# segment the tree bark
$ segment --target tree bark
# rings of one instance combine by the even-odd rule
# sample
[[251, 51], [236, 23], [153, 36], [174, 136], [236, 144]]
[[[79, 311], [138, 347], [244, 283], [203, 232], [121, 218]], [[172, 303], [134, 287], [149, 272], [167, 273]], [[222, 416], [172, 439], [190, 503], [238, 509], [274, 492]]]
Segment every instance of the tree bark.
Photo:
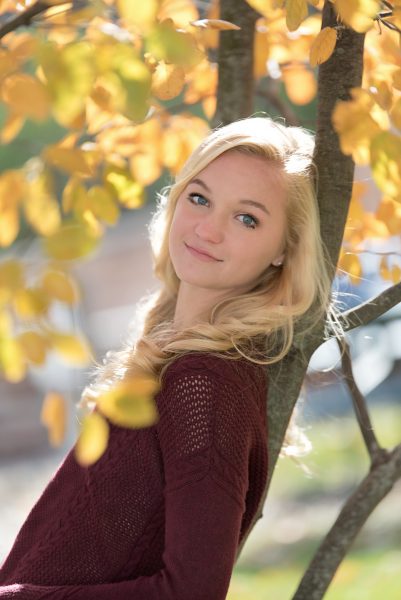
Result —
[[220, 0], [220, 18], [238, 25], [242, 29], [234, 31], [232, 30], [220, 32], [220, 41], [218, 53], [218, 64], [219, 71], [217, 93], [217, 106], [213, 121], [213, 126], [225, 125], [233, 121], [250, 116], [253, 111], [254, 85], [253, 72], [253, 53], [255, 29], [255, 23], [259, 15], [243, 0]]
[[[316, 144], [314, 160], [318, 170], [318, 202], [320, 211], [322, 236], [330, 257], [330, 267], [333, 276], [338, 259], [351, 197], [354, 174], [354, 162], [352, 157], [344, 155], [340, 149], [338, 137], [332, 125], [331, 116], [337, 100], [347, 100], [350, 96], [350, 89], [362, 85], [364, 35], [342, 26], [338, 31], [338, 38], [335, 50], [329, 60], [320, 66], [318, 80], [318, 98]], [[332, 2], [325, 0], [322, 18], [322, 27], [337, 27], [337, 16]]]

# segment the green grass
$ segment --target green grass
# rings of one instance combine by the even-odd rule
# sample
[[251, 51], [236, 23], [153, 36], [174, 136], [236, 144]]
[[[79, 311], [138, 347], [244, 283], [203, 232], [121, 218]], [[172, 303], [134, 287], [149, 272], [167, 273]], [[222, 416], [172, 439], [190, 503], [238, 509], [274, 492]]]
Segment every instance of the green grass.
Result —
[[[394, 549], [380, 552], [361, 552], [346, 559], [337, 572], [335, 577], [325, 595], [325, 600], [401, 600], [401, 550]], [[277, 568], [267, 568], [256, 573], [245, 571], [235, 570], [232, 579], [227, 600], [290, 600], [295, 591], [304, 571], [298, 566], [294, 565], [289, 567]]]

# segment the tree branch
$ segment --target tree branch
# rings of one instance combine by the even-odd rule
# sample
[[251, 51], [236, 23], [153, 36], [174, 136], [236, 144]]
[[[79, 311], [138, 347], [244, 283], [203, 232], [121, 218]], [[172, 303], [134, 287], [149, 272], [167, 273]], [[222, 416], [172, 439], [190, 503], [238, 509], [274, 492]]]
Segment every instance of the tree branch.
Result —
[[353, 372], [349, 345], [344, 338], [342, 339], [337, 339], [341, 355], [342, 367], [343, 373], [352, 397], [353, 404], [357, 420], [369, 454], [372, 464], [374, 464], [382, 459], [384, 450], [378, 443], [370, 418], [367, 408], [365, 399], [358, 387], [355, 380]]
[[44, 12], [50, 8], [50, 5], [46, 2], [41, 1], [37, 1], [36, 3], [30, 6], [25, 10], [12, 18], [1, 27], [0, 28], [0, 40], [4, 37], [9, 33], [17, 29], [22, 26], [29, 26], [34, 18], [38, 15]]
[[382, 462], [378, 462], [371, 470], [344, 505], [338, 517], [316, 553], [303, 577], [297, 590], [292, 600], [321, 600], [325, 593], [337, 569], [363, 525], [374, 509], [391, 490], [396, 482], [401, 476], [401, 443], [391, 452], [385, 451]]
[[278, 88], [277, 82], [269, 78], [267, 87], [259, 86], [256, 90], [256, 94], [261, 97], [265, 99], [269, 104], [276, 108], [279, 112], [286, 120], [286, 125], [296, 126], [300, 125], [299, 121], [296, 115], [290, 106], [279, 97]]
[[343, 327], [344, 331], [349, 331], [361, 325], [365, 325], [379, 317], [401, 302], [401, 282], [386, 289], [375, 297], [356, 307], [341, 314], [344, 322]]

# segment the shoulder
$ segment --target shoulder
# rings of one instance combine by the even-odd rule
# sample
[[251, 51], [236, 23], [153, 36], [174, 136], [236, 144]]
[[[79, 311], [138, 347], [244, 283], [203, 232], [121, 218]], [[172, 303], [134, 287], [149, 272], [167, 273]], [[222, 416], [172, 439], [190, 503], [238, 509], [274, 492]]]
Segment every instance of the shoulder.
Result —
[[178, 356], [167, 368], [163, 378], [162, 387], [170, 387], [189, 380], [193, 382], [198, 381], [201, 386], [221, 386], [245, 393], [249, 392], [253, 395], [266, 394], [267, 390], [267, 374], [264, 366], [252, 362], [244, 358], [235, 360], [208, 352], [191, 352]]

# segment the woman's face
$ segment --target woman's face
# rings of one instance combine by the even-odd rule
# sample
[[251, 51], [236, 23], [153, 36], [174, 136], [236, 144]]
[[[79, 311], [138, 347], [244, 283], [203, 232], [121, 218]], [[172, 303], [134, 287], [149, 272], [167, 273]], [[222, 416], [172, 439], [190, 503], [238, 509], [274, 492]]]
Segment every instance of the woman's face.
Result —
[[[283, 260], [286, 221], [285, 208], [285, 191], [281, 173], [277, 167], [260, 157], [247, 155], [234, 150], [229, 150], [214, 160], [191, 180], [178, 199], [169, 233], [169, 251], [174, 268], [180, 281], [192, 286], [231, 295], [249, 290], [258, 277], [270, 264]], [[196, 251], [207, 253], [209, 257]]]

